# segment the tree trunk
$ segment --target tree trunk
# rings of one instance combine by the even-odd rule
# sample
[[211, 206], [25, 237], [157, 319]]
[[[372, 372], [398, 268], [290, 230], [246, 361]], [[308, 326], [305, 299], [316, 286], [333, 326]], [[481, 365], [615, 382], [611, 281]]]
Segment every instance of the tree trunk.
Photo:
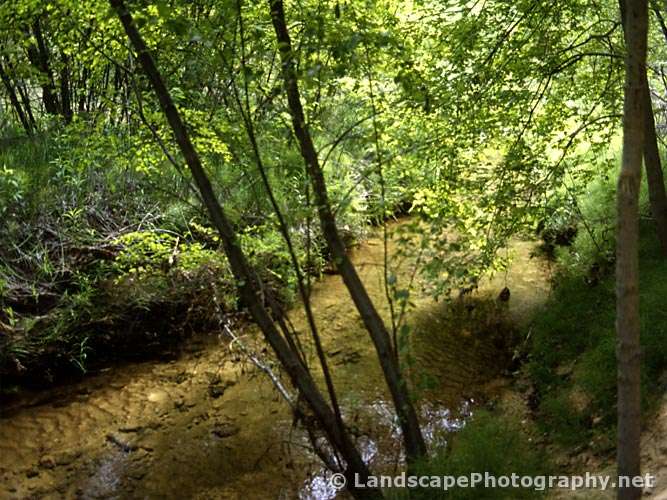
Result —
[[[646, 122], [645, 106], [647, 94], [645, 70], [647, 37], [648, 9], [647, 0], [627, 0], [625, 5], [626, 69], [622, 164], [617, 186], [617, 212], [618, 216], [616, 272], [617, 318], [616, 316], [618, 371], [618, 441], [617, 451], [619, 476], [633, 477], [640, 474], [640, 358], [639, 273], [638, 243], [639, 239], [639, 191], [641, 176], [641, 168]], [[618, 488], [618, 499], [636, 499], [640, 497], [641, 489], [633, 487]]]
[[355, 489], [354, 477], [356, 473], [365, 481], [370, 473], [346, 431], [338, 426], [336, 417], [317, 387], [309, 372], [281, 335], [261, 301], [260, 286], [256, 275], [248, 263], [239, 245], [233, 228], [218, 201], [208, 178], [202, 167], [199, 157], [191, 142], [186, 128], [178, 112], [146, 46], [122, 0], [110, 0], [110, 4], [116, 11], [158, 98], [161, 106], [173, 131], [182, 154], [194, 178], [212, 222], [220, 234], [229, 263], [236, 280], [240, 295], [247, 305], [253, 317], [290, 378], [292, 383], [299, 391], [313, 412], [332, 445], [343, 457], [347, 466], [345, 473], [348, 481], [348, 487], [354, 498], [382, 498], [381, 491], [374, 489]]
[[[662, 256], [667, 258], [667, 199], [655, 125], [655, 120], [647, 74], [644, 70], [645, 89], [643, 105], [644, 109], [645, 132], [644, 145], [644, 163], [646, 171], [650, 205], [652, 214], [655, 220], [657, 234]], [[665, 38], [667, 41], [667, 27], [657, 7], [653, 5], [653, 10], [658, 20]], [[625, 11], [624, 0], [619, 0], [622, 22], [625, 30]]]
[[66, 124], [71, 122], [73, 115], [71, 90], [70, 77], [69, 57], [63, 54], [62, 59], [62, 67], [60, 75], [61, 99], [61, 110]]
[[32, 32], [36, 41], [36, 45], [30, 45], [27, 50], [29, 60], [32, 64], [43, 76], [45, 80], [42, 84], [42, 99], [46, 113], [54, 115], [59, 114], [59, 108], [53, 75], [50, 68], [48, 51], [43, 36], [39, 19], [36, 19], [32, 26]]
[[644, 112], [645, 128], [644, 161], [645, 165], [651, 210], [652, 214], [654, 218], [662, 256], [667, 258], [667, 195], [665, 189], [663, 173], [661, 163], [655, 126], [655, 122], [648, 83], [646, 81], [644, 96]]
[[81, 78], [79, 82], [78, 89], [78, 104], [77, 109], [80, 114], [86, 111], [86, 103], [87, 91], [86, 93], [88, 78], [89, 70], [86, 66], [83, 69]]
[[9, 76], [5, 71], [1, 63], [0, 64], [0, 78], [4, 85], [12, 105], [13, 106], [19, 120], [25, 131], [28, 136], [32, 135], [32, 130], [27, 117], [22, 108], [13, 85]]
[[[28, 93], [24, 83], [19, 81], [15, 78], [16, 87], [19, 95], [23, 104], [23, 107], [26, 113], [32, 129], [36, 131], [37, 129], [37, 124], [32, 111], [32, 107]], [[9, 66], [11, 70], [11, 63]]]
[[23, 106], [23, 109], [27, 117], [33, 131], [36, 131], [38, 127], [32, 111], [32, 107], [28, 91], [24, 82], [16, 77], [17, 73], [14, 66], [11, 61], [7, 58], [6, 62], [9, 74], [14, 76], [13, 81]]
[[316, 202], [322, 230], [339, 272], [372, 339], [397, 412], [403, 436], [408, 461], [413, 462], [426, 455], [426, 448], [415, 411], [392, 348], [389, 334], [373, 303], [367, 293], [353, 265], [347, 256], [345, 246], [337, 230], [335, 219], [329, 202], [325, 180], [313, 142], [306, 124], [300, 97], [291, 42], [285, 19], [283, 0], [269, 0], [270, 10], [282, 63], [282, 72], [294, 131], [311, 181]]

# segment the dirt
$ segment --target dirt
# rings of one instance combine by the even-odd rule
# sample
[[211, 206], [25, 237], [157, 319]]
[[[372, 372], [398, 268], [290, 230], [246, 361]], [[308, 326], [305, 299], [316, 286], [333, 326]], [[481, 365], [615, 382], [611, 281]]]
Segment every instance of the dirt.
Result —
[[[606, 454], [598, 455], [583, 446], [573, 449], [565, 449], [554, 445], [538, 430], [527, 402], [526, 393], [521, 386], [521, 380], [500, 377], [493, 380], [485, 387], [485, 391], [496, 404], [496, 409], [499, 413], [510, 416], [524, 426], [528, 440], [545, 449], [551, 462], [558, 467], [556, 473], [560, 475], [584, 475], [588, 473], [601, 476], [609, 476], [613, 482], [616, 474], [615, 456]], [[665, 394], [655, 413], [648, 418], [641, 439], [641, 475], [650, 474], [654, 479], [654, 485], [644, 488], [643, 497], [659, 500], [667, 500], [667, 394]], [[616, 490], [612, 488], [606, 490], [582, 488], [576, 491], [553, 489], [548, 492], [547, 498], [561, 500], [579, 499], [586, 500], [611, 500], [616, 498]]]
[[650, 419], [645, 431], [642, 436], [642, 446], [641, 450], [642, 470], [645, 473], [649, 473], [656, 477], [656, 483], [653, 488], [647, 489], [646, 493], [657, 499], [663, 500], [667, 500], [667, 394], [662, 397], [659, 408], [655, 415]]

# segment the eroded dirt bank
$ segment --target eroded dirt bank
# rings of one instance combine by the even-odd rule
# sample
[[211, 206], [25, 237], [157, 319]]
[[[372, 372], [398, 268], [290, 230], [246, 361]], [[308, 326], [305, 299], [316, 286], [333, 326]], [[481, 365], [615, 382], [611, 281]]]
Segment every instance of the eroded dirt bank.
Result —
[[[307, 450], [307, 442], [297, 428], [293, 429], [288, 410], [266, 378], [213, 333], [190, 339], [175, 360], [116, 366], [76, 384], [38, 393], [26, 394], [2, 410], [0, 421], [0, 498], [288, 498], [331, 498], [333, 493], [317, 460]], [[415, 308], [408, 316], [413, 329], [412, 348], [419, 371], [429, 374], [429, 390], [423, 393], [419, 409], [428, 441], [443, 439], [474, 410], [477, 399], [483, 395], [482, 384], [498, 375], [504, 347], [496, 320], [481, 322], [476, 307], [466, 309], [467, 318], [453, 320], [444, 304], [435, 303], [417, 287], [413, 297]], [[313, 305], [346, 416], [368, 461], [376, 468], [392, 468], [397, 462], [396, 431], [373, 349], [339, 276], [327, 276], [313, 288]], [[512, 247], [516, 257], [509, 272], [482, 285], [478, 298], [492, 301], [506, 284], [513, 293], [505, 311], [511, 321], [521, 322], [548, 296], [548, 274], [543, 262], [531, 257], [533, 243], [517, 242]], [[378, 234], [352, 251], [352, 257], [372, 297], [378, 304], [386, 302], [382, 283], [383, 243]], [[403, 279], [411, 274], [414, 260], [398, 256], [393, 239], [389, 246], [392, 264]], [[237, 331], [250, 345], [259, 346], [254, 328], [237, 326]], [[305, 322], [299, 309], [290, 315], [298, 330], [305, 332]]]

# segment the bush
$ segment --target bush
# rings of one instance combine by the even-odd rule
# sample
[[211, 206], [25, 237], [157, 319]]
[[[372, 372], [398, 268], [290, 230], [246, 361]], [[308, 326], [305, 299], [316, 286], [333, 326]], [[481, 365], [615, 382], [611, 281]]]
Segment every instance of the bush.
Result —
[[[597, 274], [605, 274], [611, 270], [615, 249], [616, 208], [615, 204], [616, 183], [620, 167], [620, 157], [616, 156], [615, 167], [600, 174], [589, 183], [582, 194], [578, 196], [576, 202], [578, 214], [577, 221], [579, 229], [571, 247], [559, 249], [557, 255], [561, 271], [571, 273], [575, 275], [588, 275], [593, 268]], [[642, 179], [640, 194], [640, 217], [647, 219], [650, 215], [650, 209], [645, 175]], [[600, 165], [602, 171], [604, 165]]]

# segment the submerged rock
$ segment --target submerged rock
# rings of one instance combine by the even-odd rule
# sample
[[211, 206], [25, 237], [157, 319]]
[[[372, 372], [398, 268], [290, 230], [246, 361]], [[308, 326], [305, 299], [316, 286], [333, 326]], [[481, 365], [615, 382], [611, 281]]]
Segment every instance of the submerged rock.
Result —
[[236, 383], [230, 380], [224, 381], [223, 381], [218, 377], [211, 381], [208, 387], [208, 393], [211, 398], [216, 399], [220, 397], [225, 393], [226, 389], [234, 385]]
[[169, 397], [168, 393], [166, 391], [157, 389], [159, 390], [154, 390], [149, 392], [147, 397], [148, 401], [155, 403], [163, 403], [167, 401]]
[[123, 451], [128, 452], [136, 450], [138, 446], [134, 441], [124, 438], [118, 435], [113, 433], [106, 434], [106, 440], [111, 443], [115, 445]]
[[54, 458], [50, 456], [45, 456], [40, 459], [39, 466], [42, 468], [47, 469], [51, 469], [55, 468], [56, 464], [56, 462]]
[[231, 422], [217, 422], [214, 426], [211, 432], [213, 435], [219, 438], [225, 438], [233, 436], [239, 433], [240, 430], [238, 426]]

